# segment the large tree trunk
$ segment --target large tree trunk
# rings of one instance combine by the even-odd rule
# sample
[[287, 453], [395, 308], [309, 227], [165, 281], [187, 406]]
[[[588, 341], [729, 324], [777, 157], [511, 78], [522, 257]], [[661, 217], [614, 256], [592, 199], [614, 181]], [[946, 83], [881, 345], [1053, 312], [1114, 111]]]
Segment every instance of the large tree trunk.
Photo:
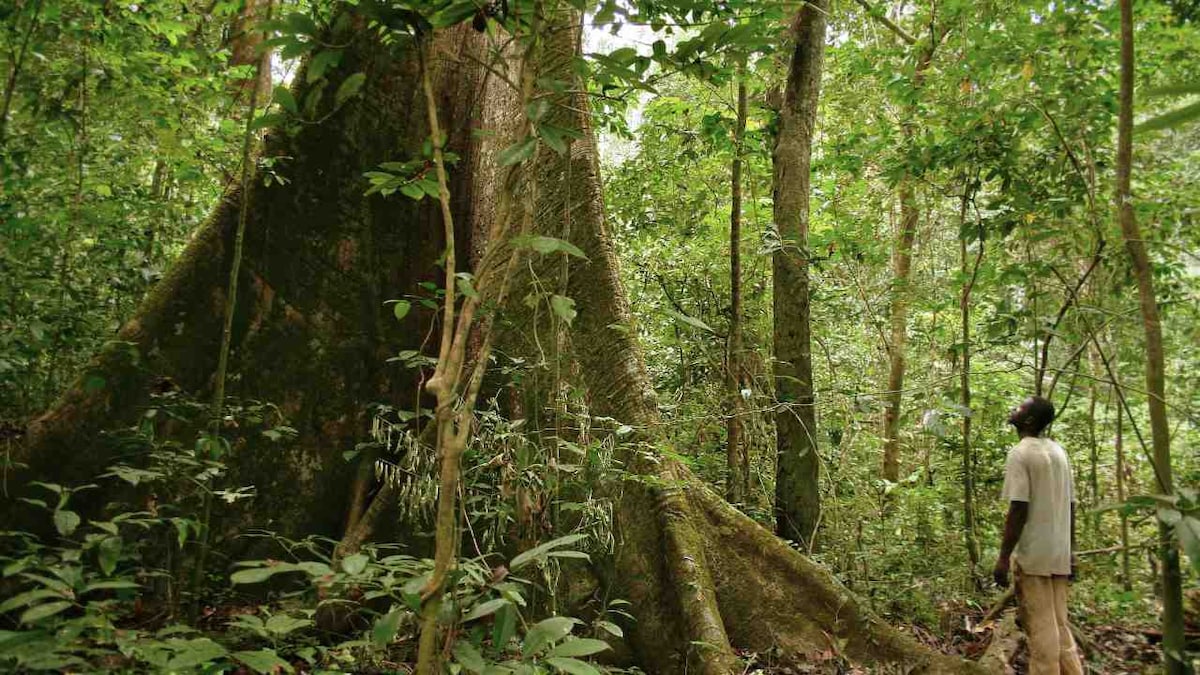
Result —
[[773, 255], [775, 380], [776, 396], [782, 406], [776, 416], [777, 444], [777, 466], [775, 503], [776, 531], [783, 537], [797, 542], [811, 551], [815, 542], [820, 515], [819, 467], [811, 345], [808, 232], [809, 228], [810, 164], [821, 79], [828, 2], [809, 3], [798, 12], [791, 32], [794, 44], [783, 103], [779, 115], [779, 128], [774, 151], [774, 212], [781, 245]]
[[[1137, 282], [1145, 337], [1147, 402], [1150, 414], [1154, 469], [1159, 495], [1170, 496], [1173, 492], [1170, 450], [1170, 433], [1165, 400], [1165, 362], [1160, 318], [1146, 246], [1134, 213], [1131, 189], [1134, 86], [1134, 24], [1132, 0], [1120, 0], [1121, 30], [1121, 53], [1115, 200], [1118, 220], [1131, 258], [1132, 271]], [[1171, 526], [1159, 519], [1159, 542], [1162, 576], [1163, 616], [1163, 650], [1167, 674], [1176, 675], [1190, 671], [1186, 655], [1179, 552]]]
[[[347, 75], [366, 73], [362, 92], [321, 124], [302, 124], [295, 135], [275, 131], [268, 139], [264, 155], [280, 158], [273, 169], [288, 182], [268, 185], [257, 175], [247, 196], [232, 187], [164, 279], [151, 290], [134, 316], [55, 405], [32, 423], [22, 457], [33, 477], [75, 483], [90, 480], [114, 460], [116, 449], [101, 433], [133, 423], [150, 400], [150, 390], [166, 381], [197, 397], [208, 396], [217, 358], [233, 237], [242, 198], [250, 199], [238, 311], [234, 325], [230, 396], [275, 402], [300, 436], [293, 442], [273, 443], [253, 439], [226, 457], [235, 485], [254, 485], [259, 497], [238, 524], [267, 524], [287, 535], [303, 533], [339, 534], [354, 467], [341, 456], [367, 437], [369, 405], [377, 401], [412, 409], [415, 386], [407, 372], [384, 361], [399, 349], [418, 349], [433, 317], [417, 310], [398, 323], [382, 302], [417, 291], [416, 282], [437, 277], [435, 262], [444, 246], [434, 205], [399, 198], [366, 197], [363, 173], [383, 162], [416, 157], [427, 134], [415, 57], [409, 52], [384, 48], [365, 31], [350, 39], [352, 28], [335, 42], [349, 42], [337, 71], [312, 85], [297, 85], [296, 99], [302, 101], [310, 87], [326, 86], [326, 102]], [[462, 158], [452, 186], [464, 224], [470, 221], [473, 158], [471, 132], [483, 70], [447, 68], [442, 61], [436, 76], [453, 148]], [[441, 51], [460, 58], [485, 58], [483, 39], [468, 28], [445, 33], [438, 41]], [[465, 245], [470, 230], [460, 230]]]
[[[370, 427], [363, 414], [369, 401], [386, 400], [403, 406], [414, 385], [382, 365], [392, 349], [417, 347], [431, 318], [414, 313], [399, 325], [385, 319], [382, 300], [412, 291], [416, 280], [437, 274], [434, 262], [444, 246], [435, 210], [400, 199], [363, 198], [362, 172], [383, 161], [411, 155], [427, 136], [417, 92], [415, 58], [396, 59], [361, 36], [342, 61], [341, 77], [360, 69], [368, 73], [365, 96], [323, 125], [306, 126], [295, 139], [277, 137], [268, 144], [269, 154], [295, 157], [288, 169], [289, 184], [253, 187], [246, 255], [246, 296], [236, 335], [239, 394], [280, 402], [301, 434], [290, 447], [250, 444], [234, 453], [235, 471], [258, 484], [257, 522], [286, 533], [335, 533], [353, 481], [341, 457]], [[902, 664], [906, 672], [979, 672], [978, 666], [936, 654], [876, 620], [836, 579], [732, 507], [680, 465], [658, 454], [659, 420], [656, 400], [640, 351], [605, 219], [597, 156], [585, 92], [571, 66], [580, 45], [579, 23], [551, 21], [539, 66], [542, 78], [570, 82], [551, 113], [555, 123], [581, 132], [563, 156], [542, 149], [534, 227], [542, 234], [568, 236], [589, 258], [572, 266], [565, 290], [579, 305], [570, 341], [594, 414], [610, 416], [637, 428], [636, 442], [621, 445], [630, 478], [612, 487], [617, 506], [618, 548], [606, 575], [617, 596], [631, 600], [637, 620], [628, 631], [639, 662], [650, 672], [740, 673], [733, 646], [764, 652], [775, 647], [797, 656], [838, 651], [850, 658], [877, 664]], [[191, 391], [204, 391], [214, 364], [224, 261], [239, 196], [231, 193], [173, 271], [122, 333], [134, 349], [106, 348], [91, 370], [106, 378], [100, 389], [79, 385], [35, 424], [27, 456], [38, 478], [88, 478], [112, 458], [99, 444], [83, 455], [71, 453], [102, 430], [134, 418], [156, 376], [166, 375]], [[484, 69], [462, 65], [482, 58], [482, 40], [467, 30], [452, 30], [436, 38], [434, 64], [469, 51], [454, 69], [438, 69], [435, 81], [451, 147], [463, 157], [453, 178], [456, 223], [487, 223], [495, 212], [498, 170], [494, 155], [504, 142], [470, 143], [473, 116], [520, 120], [521, 111], [504, 111], [514, 97], [482, 81]]]

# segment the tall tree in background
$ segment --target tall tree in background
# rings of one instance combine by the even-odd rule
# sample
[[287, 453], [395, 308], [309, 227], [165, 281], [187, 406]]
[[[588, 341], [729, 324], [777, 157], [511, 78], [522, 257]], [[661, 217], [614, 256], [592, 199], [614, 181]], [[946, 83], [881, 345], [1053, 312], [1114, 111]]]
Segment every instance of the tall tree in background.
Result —
[[777, 439], [777, 469], [775, 508], [777, 533], [812, 549], [820, 516], [819, 459], [816, 438], [815, 402], [812, 373], [808, 244], [811, 155], [819, 95], [826, 28], [827, 0], [808, 3], [798, 12], [791, 31], [794, 44], [774, 152], [774, 215], [781, 242], [773, 260], [774, 308], [775, 387], [777, 399], [783, 404], [776, 415]]
[[[916, 191], [916, 177], [908, 158], [903, 157], [904, 167], [897, 190], [900, 207], [900, 227], [894, 244], [892, 256], [892, 292], [889, 313], [890, 336], [887, 345], [888, 377], [885, 389], [885, 406], [882, 426], [883, 444], [883, 475], [888, 481], [899, 481], [900, 440], [899, 433], [906, 361], [907, 323], [909, 300], [909, 283], [916, 232], [920, 217]], [[910, 89], [902, 109], [900, 122], [905, 153], [913, 143], [919, 113], [917, 105], [935, 52], [946, 33], [945, 29], [931, 28], [930, 35], [923, 40], [919, 40], [864, 0], [858, 0], [859, 5], [913, 50], [914, 63]]]
[[[1131, 189], [1132, 149], [1134, 93], [1134, 25], [1132, 0], [1120, 0], [1120, 78], [1115, 199], [1119, 224], [1131, 259], [1132, 269], [1137, 283], [1145, 336], [1147, 401], [1150, 415], [1154, 470], [1159, 494], [1168, 498], [1173, 492], [1170, 452], [1170, 429], [1166, 410], [1163, 337], [1150, 264], [1144, 240], [1134, 214]], [[1159, 530], [1163, 604], [1163, 648], [1167, 674], [1178, 675], [1191, 671], [1186, 662], [1180, 559], [1171, 526], [1160, 519]]]
[[731, 168], [730, 247], [730, 319], [727, 357], [729, 408], [727, 412], [727, 460], [729, 472], [727, 498], [734, 503], [743, 501], [749, 491], [749, 466], [747, 446], [742, 440], [741, 352], [743, 348], [742, 325], [741, 260], [742, 165], [747, 114], [747, 95], [744, 74], [739, 74], [737, 88], [737, 101], [733, 160]]

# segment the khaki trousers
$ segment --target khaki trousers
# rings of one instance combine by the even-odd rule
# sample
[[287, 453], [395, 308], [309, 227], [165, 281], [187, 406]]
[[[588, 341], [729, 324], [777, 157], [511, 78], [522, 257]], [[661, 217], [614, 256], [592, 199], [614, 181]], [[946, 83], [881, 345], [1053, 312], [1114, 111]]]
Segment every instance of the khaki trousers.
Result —
[[1035, 576], [1022, 573], [1018, 566], [1014, 574], [1021, 621], [1027, 636], [1029, 651], [1029, 675], [1082, 675], [1083, 669], [1068, 622], [1067, 601], [1069, 590], [1069, 579], [1064, 576]]

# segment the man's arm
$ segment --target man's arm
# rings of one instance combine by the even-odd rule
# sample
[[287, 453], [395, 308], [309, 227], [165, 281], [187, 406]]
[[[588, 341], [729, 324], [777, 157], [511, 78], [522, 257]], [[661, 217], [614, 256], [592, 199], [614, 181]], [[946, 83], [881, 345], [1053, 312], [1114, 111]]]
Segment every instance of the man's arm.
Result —
[[993, 578], [996, 584], [1002, 588], [1008, 587], [1011, 555], [1019, 540], [1028, 518], [1029, 502], [1012, 500], [1010, 504], [1006, 519], [1000, 554], [993, 571]]
[[1076, 528], [1076, 502], [1072, 501], [1070, 505], [1070, 533], [1071, 549], [1070, 562], [1070, 571], [1069, 580], [1074, 581], [1077, 574], [1077, 558], [1076, 553], [1077, 549]]

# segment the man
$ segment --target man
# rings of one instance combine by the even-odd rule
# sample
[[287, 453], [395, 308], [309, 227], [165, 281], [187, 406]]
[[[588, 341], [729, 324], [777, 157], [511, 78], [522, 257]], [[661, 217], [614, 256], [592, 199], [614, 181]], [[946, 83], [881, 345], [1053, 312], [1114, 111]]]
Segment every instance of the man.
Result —
[[1014, 572], [1021, 621], [1028, 638], [1031, 675], [1081, 675], [1083, 670], [1068, 622], [1067, 609], [1068, 581], [1074, 578], [1075, 500], [1072, 475], [1066, 453], [1057, 443], [1041, 436], [1055, 417], [1053, 403], [1041, 397], [1030, 397], [1013, 410], [1008, 421], [1016, 430], [1021, 440], [1008, 454], [1002, 496], [1010, 502], [1000, 554], [993, 571], [994, 580], [1001, 588], [1008, 585], [1011, 560], [1015, 552]]

